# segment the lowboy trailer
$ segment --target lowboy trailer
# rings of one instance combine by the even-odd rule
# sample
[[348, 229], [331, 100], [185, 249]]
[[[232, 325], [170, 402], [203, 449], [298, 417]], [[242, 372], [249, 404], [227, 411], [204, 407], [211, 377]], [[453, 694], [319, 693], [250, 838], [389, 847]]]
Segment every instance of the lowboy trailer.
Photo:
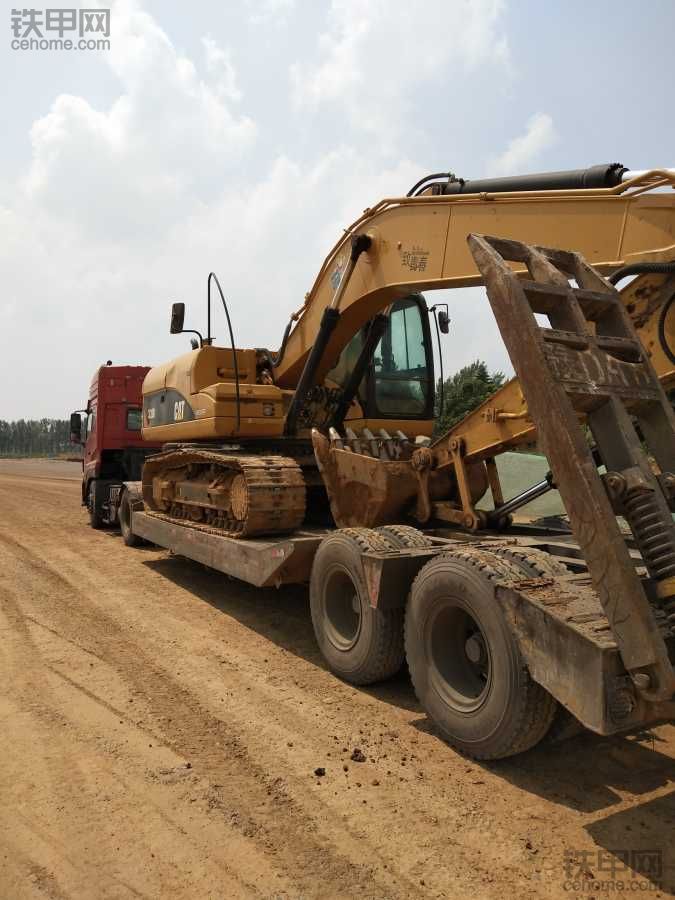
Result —
[[[442, 503], [433, 529], [393, 523], [365, 528], [371, 508], [365, 505], [360, 527], [294, 530], [274, 537], [232, 537], [202, 518], [179, 519], [148, 504], [148, 482], [124, 484], [119, 519], [126, 544], [145, 540], [257, 586], [309, 583], [312, 622], [319, 647], [331, 671], [354, 684], [371, 684], [395, 674], [406, 661], [418, 699], [443, 736], [458, 749], [477, 758], [496, 759], [534, 747], [567, 713], [599, 735], [631, 731], [675, 718], [675, 415], [655, 370], [615, 289], [577, 254], [472, 234], [469, 242], [551, 470], [551, 478], [505, 503], [499, 500], [480, 530], [443, 524]], [[342, 439], [314, 443], [322, 474], [332, 482], [331, 508], [368, 486], [376, 468], [387, 469], [385, 482], [393, 491], [410, 466], [395, 459], [383, 462], [357, 452]], [[570, 531], [512, 526], [511, 513], [555, 483], [569, 517]], [[249, 486], [271, 510], [283, 488], [282, 463], [270, 456], [262, 475]], [[412, 467], [424, 485], [425, 472], [448, 462], [432, 446], [415, 451]], [[458, 439], [448, 446], [462, 491], [462, 443]], [[223, 481], [200, 472], [205, 487], [216, 495]], [[171, 486], [171, 471], [155, 485], [160, 493]], [[187, 510], [192, 500], [189, 483], [180, 485]], [[550, 327], [542, 327], [535, 314], [547, 315]], [[189, 476], [192, 457], [187, 450], [185, 467]], [[580, 424], [586, 421], [594, 447]]]
[[[493, 602], [501, 607], [531, 678], [589, 730], [601, 735], [637, 730], [675, 717], [674, 701], [647, 702], [640, 696], [626, 670], [608, 619], [595, 592], [581, 548], [570, 533], [524, 525], [506, 538], [497, 533], [481, 535], [480, 541], [468, 540], [465, 532], [445, 530], [428, 533], [405, 526], [385, 526], [380, 529], [307, 529], [282, 538], [240, 540], [219, 535], [191, 523], [177, 524], [156, 513], [143, 511], [139, 482], [125, 485], [127, 500], [121, 528], [132, 541], [145, 541], [258, 587], [278, 587], [285, 584], [310, 584], [319, 549], [324, 548], [320, 560], [342, 534], [351, 543], [356, 538], [359, 546], [346, 577], [361, 601], [377, 614], [403, 613], [420, 574], [434, 559], [439, 568], [449, 559], [477, 572]], [[459, 670], [448, 682], [458, 684], [468, 699], [481, 688], [481, 643], [468, 636], [464, 649], [465, 678]], [[327, 607], [324, 644], [347, 644], [355, 629], [348, 620]], [[675, 660], [675, 636], [664, 615], [657, 623], [671, 656]], [[642, 558], [629, 538], [626, 545], [637, 575], [645, 574]], [[521, 750], [532, 734], [519, 736], [520, 743], [500, 749], [499, 757]], [[405, 545], [395, 550], [382, 542], [389, 534]], [[433, 647], [429, 661], [434, 669]]]

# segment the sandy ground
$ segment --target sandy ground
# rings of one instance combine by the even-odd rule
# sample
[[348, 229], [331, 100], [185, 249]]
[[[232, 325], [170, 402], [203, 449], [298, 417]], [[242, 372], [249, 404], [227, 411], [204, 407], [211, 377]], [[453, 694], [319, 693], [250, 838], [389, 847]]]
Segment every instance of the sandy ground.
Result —
[[[621, 881], [643, 896], [671, 896], [675, 888], [675, 728], [667, 725], [637, 737], [604, 739], [587, 734], [560, 746], [542, 746], [518, 758], [484, 766], [465, 760], [436, 737], [404, 676], [366, 691], [343, 684], [324, 669], [313, 639], [305, 590], [257, 590], [155, 549], [127, 550], [117, 534], [91, 531], [79, 502], [78, 465], [68, 463], [0, 461], [0, 716], [0, 897], [5, 898], [364, 898], [526, 898], [619, 896], [617, 886], [592, 887], [591, 879]], [[349, 759], [355, 747], [363, 751], [365, 763]]]

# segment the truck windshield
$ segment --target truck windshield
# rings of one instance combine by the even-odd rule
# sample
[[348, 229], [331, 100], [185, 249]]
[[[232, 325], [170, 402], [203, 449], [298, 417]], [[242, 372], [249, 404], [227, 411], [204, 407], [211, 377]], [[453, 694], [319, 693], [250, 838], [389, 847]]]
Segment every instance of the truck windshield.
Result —
[[142, 423], [142, 411], [139, 409], [128, 409], [127, 412], [126, 428], [130, 431], [140, 431]]

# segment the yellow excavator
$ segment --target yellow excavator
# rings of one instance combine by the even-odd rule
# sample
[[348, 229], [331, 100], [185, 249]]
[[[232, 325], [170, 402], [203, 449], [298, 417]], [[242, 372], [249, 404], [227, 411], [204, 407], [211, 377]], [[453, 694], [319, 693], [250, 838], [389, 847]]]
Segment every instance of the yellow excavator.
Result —
[[[146, 508], [238, 537], [290, 532], [325, 515], [327, 493], [334, 524], [372, 526], [404, 521], [453, 523], [472, 530], [509, 523], [511, 513], [537, 492], [505, 507], [494, 457], [501, 452], [536, 440], [536, 428], [516, 378], [508, 383], [477, 410], [428, 447], [437, 411], [430, 316], [440, 332], [448, 332], [447, 305], [428, 308], [421, 291], [479, 285], [483, 282], [465, 239], [469, 233], [488, 233], [512, 240], [577, 250], [613, 283], [634, 276], [620, 296], [665, 389], [675, 387], [675, 195], [675, 169], [629, 170], [617, 163], [578, 170], [466, 182], [447, 172], [426, 177], [403, 198], [381, 200], [352, 224], [327, 256], [301, 308], [292, 315], [279, 350], [245, 349], [229, 348], [213, 346], [210, 289], [214, 283], [230, 316], [216, 276], [209, 276], [207, 336], [195, 331], [194, 350], [148, 372], [143, 389], [143, 435], [147, 440], [166, 442], [165, 450], [145, 463], [142, 491]], [[179, 303], [172, 310], [171, 333], [183, 332], [185, 306]], [[496, 509], [491, 515], [475, 508], [490, 486]]]
[[[354, 684], [371, 684], [395, 673], [406, 660], [417, 696], [443, 736], [462, 751], [480, 758], [497, 758], [527, 750], [571, 716], [601, 735], [639, 729], [675, 719], [675, 418], [668, 392], [675, 388], [675, 169], [632, 171], [614, 163], [582, 170], [469, 182], [444, 172], [421, 180], [406, 197], [382, 200], [349, 227], [326, 258], [301, 308], [293, 314], [278, 350], [236, 348], [226, 303], [215, 274], [208, 278], [206, 335], [194, 331], [192, 351], [148, 372], [143, 383], [143, 436], [164, 446], [144, 463], [142, 482], [122, 485], [119, 522], [126, 544], [146, 540], [258, 586], [309, 582], [311, 617], [321, 653], [333, 672]], [[432, 439], [436, 406], [431, 333], [449, 331], [447, 305], [427, 306], [421, 291], [482, 284], [517, 376], [440, 438]], [[536, 440], [549, 462], [550, 477], [505, 501], [495, 460], [499, 453]], [[556, 484], [571, 527], [554, 529], [512, 521], [512, 513]], [[210, 288], [219, 290], [227, 319], [231, 347], [213, 346]], [[178, 302], [172, 309], [171, 333], [184, 332], [185, 306]], [[490, 487], [493, 509], [476, 508]]]

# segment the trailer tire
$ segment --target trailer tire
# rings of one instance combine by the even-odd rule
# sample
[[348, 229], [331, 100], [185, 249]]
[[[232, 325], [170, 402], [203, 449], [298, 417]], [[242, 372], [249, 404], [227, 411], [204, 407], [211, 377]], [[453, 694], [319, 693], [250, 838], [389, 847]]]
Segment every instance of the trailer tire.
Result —
[[523, 574], [520, 568], [484, 549], [469, 547], [434, 557], [421, 569], [413, 584], [406, 613], [405, 630], [406, 655], [415, 691], [422, 705], [445, 739], [463, 753], [478, 759], [497, 759], [517, 754], [534, 746], [543, 738], [550, 726], [557, 706], [555, 699], [530, 677], [513, 632], [496, 598], [494, 581], [522, 581]]
[[523, 571], [525, 577], [532, 578], [564, 576], [569, 574], [567, 567], [554, 556], [542, 550], [531, 547], [522, 547], [517, 546], [505, 546], [492, 548], [497, 555], [514, 563]]
[[310, 581], [310, 604], [313, 627], [320, 650], [330, 669], [342, 679], [357, 685], [365, 685], [386, 679], [399, 671], [404, 660], [403, 629], [404, 608], [380, 609], [371, 607], [362, 567], [361, 555], [370, 550], [390, 550], [391, 546], [383, 536], [372, 530], [363, 528], [350, 528], [337, 531], [322, 542], [315, 556]]
[[431, 539], [421, 531], [411, 526], [403, 525], [387, 525], [378, 527], [375, 531], [385, 537], [394, 549], [426, 548], [432, 545]]
[[127, 490], [123, 489], [118, 512], [118, 520], [123, 541], [127, 547], [136, 547], [142, 545], [143, 540], [133, 533], [131, 524], [132, 516], [132, 510]]
[[100, 483], [96, 480], [92, 480], [89, 485], [87, 493], [87, 506], [90, 525], [93, 529], [100, 530], [104, 528], [106, 524], [102, 515], [102, 493]]

